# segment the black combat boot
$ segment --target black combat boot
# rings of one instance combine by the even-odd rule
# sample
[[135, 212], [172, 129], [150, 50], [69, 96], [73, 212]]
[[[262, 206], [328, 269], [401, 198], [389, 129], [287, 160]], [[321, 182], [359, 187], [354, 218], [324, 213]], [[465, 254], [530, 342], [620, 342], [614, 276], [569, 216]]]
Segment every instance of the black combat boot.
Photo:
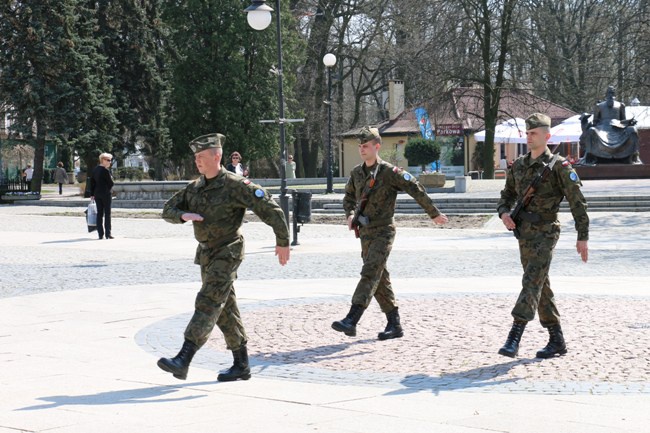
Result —
[[400, 323], [400, 317], [398, 311], [398, 307], [396, 307], [388, 313], [386, 313], [387, 320], [387, 324], [384, 331], [378, 334], [378, 340], [384, 340], [403, 337], [403, 330]]
[[536, 358], [551, 358], [557, 355], [563, 355], [567, 353], [566, 345], [563, 336], [562, 330], [560, 324], [548, 327], [549, 335], [549, 341], [547, 345], [541, 350], [536, 353]]
[[513, 358], [517, 355], [520, 341], [523, 333], [526, 326], [527, 322], [523, 321], [519, 321], [515, 320], [510, 331], [504, 346], [497, 352], [501, 355]]
[[164, 371], [172, 373], [174, 377], [183, 380], [185, 380], [187, 376], [188, 368], [193, 357], [198, 349], [197, 345], [187, 340], [185, 340], [183, 345], [176, 357], [170, 359], [168, 358], [160, 358], [156, 364]]
[[349, 312], [346, 317], [342, 320], [333, 322], [331, 326], [335, 330], [341, 332], [348, 336], [356, 336], [356, 325], [360, 319], [365, 309], [363, 306], [357, 304], [353, 304]]
[[230, 381], [234, 381], [238, 379], [247, 380], [251, 377], [248, 355], [247, 351], [247, 347], [244, 343], [239, 349], [232, 351], [234, 360], [233, 364], [229, 369], [218, 375], [217, 380], [221, 382]]

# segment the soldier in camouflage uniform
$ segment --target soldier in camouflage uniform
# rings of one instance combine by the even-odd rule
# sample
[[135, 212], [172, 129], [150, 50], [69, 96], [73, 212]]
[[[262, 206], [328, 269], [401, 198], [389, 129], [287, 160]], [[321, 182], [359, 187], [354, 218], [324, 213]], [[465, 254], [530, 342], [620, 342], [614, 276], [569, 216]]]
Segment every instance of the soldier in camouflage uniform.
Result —
[[238, 308], [233, 284], [240, 264], [244, 257], [244, 241], [240, 228], [247, 208], [251, 209], [260, 219], [273, 228], [276, 238], [275, 252], [282, 266], [289, 261], [289, 233], [283, 212], [266, 191], [245, 178], [227, 171], [221, 164], [224, 136], [220, 134], [209, 134], [194, 139], [190, 144], [200, 176], [168, 200], [163, 209], [163, 219], [171, 223], [182, 223], [192, 221], [195, 237], [199, 243], [195, 257], [195, 263], [201, 266], [202, 286], [196, 298], [194, 313], [185, 331], [185, 341], [178, 355], [172, 359], [162, 358], [157, 362], [160, 368], [171, 373], [178, 379], [186, 379], [188, 368], [195, 353], [207, 340], [216, 323], [223, 333], [228, 349], [233, 352], [234, 363], [230, 369], [218, 375], [218, 381], [248, 380], [250, 376], [247, 348], [247, 338]]
[[447, 217], [438, 210], [417, 180], [407, 172], [380, 159], [378, 153], [382, 142], [378, 129], [365, 126], [359, 133], [359, 150], [363, 163], [353, 168], [347, 184], [343, 203], [350, 231], [354, 229], [353, 222], [355, 210], [362, 197], [364, 191], [374, 177], [375, 183], [370, 192], [362, 217], [363, 224], [358, 227], [362, 250], [363, 266], [361, 272], [361, 278], [353, 295], [351, 308], [347, 316], [342, 320], [333, 322], [332, 328], [349, 336], [356, 336], [356, 325], [374, 296], [387, 318], [388, 323], [384, 331], [377, 335], [380, 340], [403, 337], [398, 308], [386, 264], [395, 236], [395, 227], [393, 217], [398, 192], [403, 191], [412, 196], [436, 224], [443, 224], [448, 221]]
[[[521, 292], [512, 312], [514, 322], [505, 344], [499, 351], [502, 356], [515, 357], [527, 322], [533, 320], [537, 310], [542, 327], [547, 328], [550, 336], [548, 344], [535, 355], [539, 358], [548, 358], [565, 354], [567, 350], [560, 323], [560, 316], [550, 287], [549, 272], [553, 250], [559, 238], [560, 226], [557, 216], [561, 201], [566, 197], [574, 218], [577, 235], [576, 249], [585, 263], [588, 258], [588, 241], [589, 221], [586, 201], [580, 190], [581, 183], [576, 172], [565, 158], [551, 153], [547, 146], [551, 122], [549, 117], [536, 112], [526, 120], [527, 140], [530, 152], [516, 160], [507, 174], [506, 184], [497, 207], [498, 213], [508, 231], [518, 229], [520, 257], [524, 272]], [[522, 197], [532, 180], [543, 168], [545, 164], [553, 165], [550, 174], [538, 187], [531, 201], [518, 221], [513, 221], [510, 212], [518, 198]]]

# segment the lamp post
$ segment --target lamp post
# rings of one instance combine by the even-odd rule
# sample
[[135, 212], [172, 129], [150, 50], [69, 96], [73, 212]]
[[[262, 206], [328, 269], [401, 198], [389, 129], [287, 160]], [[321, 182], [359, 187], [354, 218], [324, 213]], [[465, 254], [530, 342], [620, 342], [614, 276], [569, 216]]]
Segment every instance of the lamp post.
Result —
[[327, 53], [323, 58], [323, 63], [326, 67], [328, 72], [328, 98], [326, 102], [328, 114], [328, 140], [327, 163], [327, 182], [326, 193], [333, 193], [333, 163], [332, 140], [332, 67], [335, 66], [337, 60], [335, 54]]
[[[305, 119], [284, 119], [283, 81], [282, 56], [281, 25], [280, 0], [276, 0], [277, 49], [278, 63], [277, 71], [278, 81], [279, 115], [277, 122], [279, 126], [280, 150], [281, 154], [280, 163], [281, 187], [280, 192], [280, 204], [289, 228], [289, 208], [287, 192], [286, 169], [286, 161], [285, 122], [300, 121]], [[254, 30], [265, 30], [271, 23], [273, 9], [267, 5], [265, 0], [252, 0], [252, 4], [244, 10], [247, 14], [247, 22]], [[264, 123], [275, 122], [277, 121], [260, 121]]]

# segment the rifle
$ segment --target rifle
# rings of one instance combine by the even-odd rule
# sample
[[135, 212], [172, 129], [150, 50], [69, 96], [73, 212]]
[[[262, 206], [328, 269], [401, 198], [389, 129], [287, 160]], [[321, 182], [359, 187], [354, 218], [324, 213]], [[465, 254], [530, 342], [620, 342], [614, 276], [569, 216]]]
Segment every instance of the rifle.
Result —
[[369, 221], [368, 217], [364, 216], [363, 213], [367, 204], [370, 193], [376, 182], [376, 176], [380, 165], [377, 161], [377, 166], [372, 174], [372, 177], [369, 183], [364, 189], [362, 193], [361, 197], [355, 209], [354, 215], [351, 224], [351, 226], [354, 231], [356, 238], [360, 238], [359, 227], [367, 225]]
[[[539, 222], [540, 218], [539, 214], [528, 213], [524, 211], [525, 207], [529, 205], [539, 187], [551, 173], [558, 158], [556, 154], [551, 161], [542, 168], [533, 179], [522, 195], [515, 204], [515, 206], [509, 215], [518, 227], [521, 220], [526, 220], [530, 222]], [[516, 239], [519, 239], [521, 234], [517, 226], [516, 228], [512, 230]]]

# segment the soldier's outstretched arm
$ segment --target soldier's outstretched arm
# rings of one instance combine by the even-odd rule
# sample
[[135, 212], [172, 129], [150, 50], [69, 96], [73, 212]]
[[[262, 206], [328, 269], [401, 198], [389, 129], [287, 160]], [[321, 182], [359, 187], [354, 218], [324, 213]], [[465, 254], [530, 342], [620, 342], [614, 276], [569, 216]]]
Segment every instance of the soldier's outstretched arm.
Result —
[[432, 219], [437, 224], [443, 224], [448, 222], [448, 218], [440, 212], [426, 192], [425, 188], [420, 184], [414, 176], [398, 167], [393, 167], [389, 174], [392, 185], [399, 190], [405, 192], [415, 199], [416, 201]]
[[265, 189], [258, 185], [251, 183], [248, 179], [244, 179], [239, 183], [234, 186], [236, 197], [244, 207], [250, 208], [263, 222], [272, 227], [276, 238], [276, 246], [281, 247], [289, 247], [289, 237], [288, 226], [282, 210], [273, 200], [270, 195]]

